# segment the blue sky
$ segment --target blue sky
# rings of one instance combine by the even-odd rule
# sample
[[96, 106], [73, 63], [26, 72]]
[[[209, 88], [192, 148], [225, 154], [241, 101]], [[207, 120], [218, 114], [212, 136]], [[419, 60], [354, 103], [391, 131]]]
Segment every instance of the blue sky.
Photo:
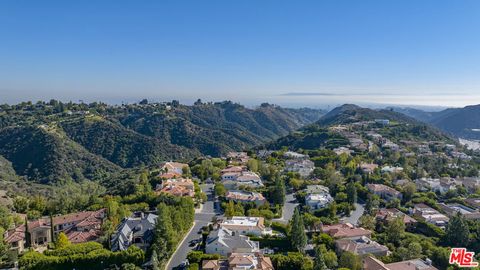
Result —
[[447, 1], [437, 0], [407, 1], [344, 1], [340, 0], [320, 1], [247, 1], [180, 1], [25, 1], [0, 1], [0, 103], [55, 98], [66, 100], [101, 100], [109, 102], [134, 101], [144, 97], [154, 100], [169, 100], [174, 98], [186, 102], [199, 98], [206, 100], [221, 100], [230, 99], [249, 104], [256, 104], [265, 101], [289, 105], [318, 105], [328, 103], [391, 103], [425, 105], [458, 106], [480, 102], [480, 1]]

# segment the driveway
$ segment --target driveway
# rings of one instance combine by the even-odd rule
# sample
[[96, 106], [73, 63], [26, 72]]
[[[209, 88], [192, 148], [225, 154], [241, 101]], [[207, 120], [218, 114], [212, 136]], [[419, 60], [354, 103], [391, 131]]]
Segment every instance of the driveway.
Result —
[[352, 212], [351, 213], [349, 217], [342, 218], [342, 220], [346, 223], [350, 223], [353, 225], [357, 225], [360, 218], [364, 213], [365, 209], [364, 206], [366, 205], [363, 203], [355, 203], [355, 205], [356, 209]]
[[287, 194], [285, 198], [285, 203], [282, 210], [282, 217], [277, 219], [273, 219], [272, 221], [279, 222], [284, 224], [288, 224], [288, 223], [291, 219], [294, 213], [295, 208], [297, 207], [299, 203], [297, 202], [295, 196], [294, 198], [294, 193], [290, 193], [292, 194]]
[[194, 247], [189, 246], [190, 241], [201, 238], [201, 235], [197, 233], [201, 228], [207, 225], [212, 219], [215, 216], [220, 213], [215, 213], [213, 201], [214, 201], [214, 196], [211, 190], [213, 188], [213, 184], [206, 184], [202, 185], [202, 189], [205, 194], [207, 194], [208, 199], [203, 205], [201, 211], [196, 211], [195, 216], [194, 226], [181, 243], [175, 252], [172, 256], [170, 261], [165, 269], [172, 269], [180, 265], [186, 258], [188, 253], [193, 250]]

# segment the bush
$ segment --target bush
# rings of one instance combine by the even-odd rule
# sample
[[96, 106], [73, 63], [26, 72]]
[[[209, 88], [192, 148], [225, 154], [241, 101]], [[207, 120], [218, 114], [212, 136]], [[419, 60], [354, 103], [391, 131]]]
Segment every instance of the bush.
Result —
[[195, 263], [191, 264], [190, 264], [188, 268], [188, 270], [199, 270], [200, 268], [199, 269], [199, 264]]
[[429, 237], [436, 237], [441, 238], [444, 236], [445, 232], [440, 228], [432, 224], [422, 221], [418, 221], [416, 227], [415, 231]]
[[200, 251], [193, 251], [189, 253], [188, 252], [187, 258], [190, 264], [201, 264], [203, 260], [216, 260], [220, 258], [220, 255], [218, 254], [206, 254]]
[[297, 252], [290, 252], [286, 255], [280, 254], [275, 254], [270, 256], [275, 269], [288, 270], [309, 270], [313, 269], [313, 263], [311, 259]]
[[282, 233], [286, 235], [288, 234], [288, 229], [287, 225], [277, 222], [272, 222], [271, 226], [272, 230], [274, 230]]
[[94, 242], [86, 242], [88, 243], [74, 244], [67, 247], [56, 250], [45, 250], [43, 254], [47, 256], [67, 256], [77, 254], [85, 254], [89, 253], [94, 250], [103, 249], [103, 247], [100, 243]]
[[[142, 250], [135, 246], [131, 246], [127, 250], [119, 252], [114, 252], [104, 249], [95, 249], [87, 253], [82, 250], [78, 253], [72, 253], [71, 251], [59, 250], [60, 254], [66, 254], [68, 255], [61, 256], [41, 254], [34, 251], [30, 251], [26, 253], [20, 258], [19, 263], [20, 268], [26, 270], [42, 270], [46, 269], [53, 270], [67, 269], [88, 270], [102, 270], [109, 266], [120, 266], [123, 264], [127, 263], [139, 265], [144, 261], [145, 255]], [[71, 246], [77, 248], [75, 244]]]

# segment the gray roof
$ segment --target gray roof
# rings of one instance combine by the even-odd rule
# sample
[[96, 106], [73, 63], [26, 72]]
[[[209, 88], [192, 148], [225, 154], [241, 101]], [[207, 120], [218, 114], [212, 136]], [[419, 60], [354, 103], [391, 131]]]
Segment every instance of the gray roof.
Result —
[[208, 245], [213, 243], [217, 241], [221, 244], [234, 250], [238, 248], [251, 248], [253, 249], [258, 248], [258, 242], [250, 241], [247, 236], [239, 235], [235, 235], [235, 233], [230, 230], [222, 227], [212, 232], [211, 232], [207, 239], [206, 244]]
[[140, 237], [144, 239], [144, 242], [151, 242], [153, 239], [153, 232], [155, 225], [156, 220], [158, 216], [150, 213], [145, 215], [143, 213], [139, 216], [136, 216], [124, 219], [121, 224], [117, 228], [116, 233], [112, 237], [111, 243], [113, 251], [124, 250], [128, 248], [132, 244], [131, 241], [132, 239]]

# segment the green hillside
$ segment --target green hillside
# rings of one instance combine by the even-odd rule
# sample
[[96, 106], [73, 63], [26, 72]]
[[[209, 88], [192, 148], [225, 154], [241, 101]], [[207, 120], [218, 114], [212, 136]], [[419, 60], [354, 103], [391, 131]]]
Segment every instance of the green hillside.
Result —
[[214, 103], [204, 103], [198, 102], [192, 106], [181, 105], [176, 101], [165, 103], [148, 103], [125, 105], [120, 106], [101, 103], [64, 103], [53, 100], [47, 103], [43, 102], [32, 103], [26, 102], [15, 105], [0, 105], [0, 154], [11, 163], [16, 175], [41, 183], [56, 183], [70, 180], [79, 181], [86, 179], [105, 181], [112, 173], [120, 170], [155, 165], [168, 160], [180, 160], [187, 161], [202, 155], [221, 156], [228, 152], [248, 149], [285, 135], [303, 126], [319, 119], [324, 111], [311, 109], [287, 109], [265, 103], [254, 110], [229, 101]]

